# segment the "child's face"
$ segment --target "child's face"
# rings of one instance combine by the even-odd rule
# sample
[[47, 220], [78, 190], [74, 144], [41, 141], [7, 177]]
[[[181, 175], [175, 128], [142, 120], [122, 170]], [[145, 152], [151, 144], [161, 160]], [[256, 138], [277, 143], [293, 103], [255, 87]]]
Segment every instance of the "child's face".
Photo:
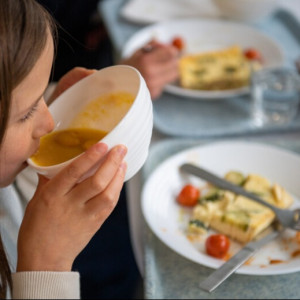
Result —
[[11, 110], [6, 133], [0, 149], [0, 187], [4, 187], [13, 182], [17, 174], [27, 166], [26, 161], [39, 147], [40, 138], [47, 133], [53, 130], [54, 125], [53, 120], [44, 101], [43, 95], [48, 84], [53, 60], [54, 51], [53, 42], [49, 35], [47, 44], [41, 56], [34, 67], [25, 79], [13, 90]]

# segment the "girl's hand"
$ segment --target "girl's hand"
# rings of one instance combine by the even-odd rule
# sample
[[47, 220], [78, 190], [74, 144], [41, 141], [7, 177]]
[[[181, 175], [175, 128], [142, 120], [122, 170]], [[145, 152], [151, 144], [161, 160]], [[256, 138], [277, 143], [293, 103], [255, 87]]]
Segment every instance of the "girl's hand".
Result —
[[163, 90], [166, 84], [170, 83], [178, 79], [179, 75], [178, 64], [178, 60], [180, 52], [178, 48], [171, 44], [163, 44], [154, 40], [142, 48], [136, 51], [130, 58], [122, 60], [119, 64], [125, 64], [130, 65], [138, 69], [145, 80], [153, 100], [159, 97]]
[[[17, 271], [70, 271], [74, 260], [87, 244], [113, 210], [118, 200], [123, 183], [127, 165], [122, 161], [127, 151], [125, 146], [117, 146], [107, 153], [107, 145], [100, 143], [93, 146], [71, 164], [50, 180], [40, 176], [36, 192], [26, 209], [24, 218], [20, 229], [18, 241], [18, 258]], [[102, 159], [103, 162], [94, 175], [79, 183], [79, 179]]]
[[52, 103], [56, 98], [66, 90], [71, 87], [71, 86], [87, 76], [88, 76], [92, 74], [97, 71], [95, 70], [88, 69], [81, 67], [75, 67], [64, 75], [58, 82], [56, 87], [54, 91], [47, 102], [48, 105]]

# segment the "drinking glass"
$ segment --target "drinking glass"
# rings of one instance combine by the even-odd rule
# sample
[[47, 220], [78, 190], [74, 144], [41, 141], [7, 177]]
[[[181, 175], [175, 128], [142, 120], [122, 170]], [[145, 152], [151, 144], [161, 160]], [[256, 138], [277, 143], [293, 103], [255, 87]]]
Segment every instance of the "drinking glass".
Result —
[[251, 89], [253, 102], [252, 109], [253, 123], [254, 121], [255, 126], [265, 126], [288, 125], [296, 116], [298, 111], [300, 90], [300, 77], [296, 71], [288, 68], [281, 67], [279, 68], [268, 68], [253, 72], [252, 77]]

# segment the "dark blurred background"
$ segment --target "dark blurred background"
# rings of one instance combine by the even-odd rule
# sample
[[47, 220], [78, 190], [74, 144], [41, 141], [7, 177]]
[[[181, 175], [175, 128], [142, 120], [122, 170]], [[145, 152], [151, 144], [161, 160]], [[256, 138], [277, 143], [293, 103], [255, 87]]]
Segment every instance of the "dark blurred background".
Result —
[[76, 66], [80, 66], [88, 68], [97, 69], [109, 66], [113, 64], [112, 45], [104, 25], [97, 11], [98, 3], [102, 0], [36, 0], [41, 4], [48, 9], [59, 25], [59, 36], [57, 56], [55, 61], [53, 73], [53, 80], [56, 81], [69, 70]]

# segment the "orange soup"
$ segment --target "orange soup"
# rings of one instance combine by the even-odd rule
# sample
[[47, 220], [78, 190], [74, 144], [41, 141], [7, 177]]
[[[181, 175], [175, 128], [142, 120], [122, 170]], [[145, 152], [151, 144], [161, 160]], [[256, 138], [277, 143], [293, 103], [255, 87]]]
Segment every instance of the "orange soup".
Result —
[[112, 130], [121, 120], [126, 114], [132, 105], [134, 101], [134, 97], [131, 93], [120, 91], [112, 93], [104, 94], [88, 103], [74, 118], [68, 127], [73, 128], [93, 128], [108, 132]]
[[102, 131], [93, 129], [85, 128], [77, 128], [75, 129], [68, 129], [55, 131], [41, 138], [41, 141], [39, 149], [31, 158], [36, 165], [45, 166], [49, 166], [61, 163], [68, 160], [73, 158], [82, 153], [86, 150], [91, 146], [101, 140], [107, 133]]
[[134, 96], [128, 92], [120, 91], [117, 92], [105, 94], [87, 104], [72, 120], [67, 129], [53, 132], [41, 138], [40, 148], [31, 158], [36, 165], [43, 166], [49, 166], [61, 163], [75, 157], [100, 140], [117, 125], [126, 114], [130, 108], [134, 101]]

